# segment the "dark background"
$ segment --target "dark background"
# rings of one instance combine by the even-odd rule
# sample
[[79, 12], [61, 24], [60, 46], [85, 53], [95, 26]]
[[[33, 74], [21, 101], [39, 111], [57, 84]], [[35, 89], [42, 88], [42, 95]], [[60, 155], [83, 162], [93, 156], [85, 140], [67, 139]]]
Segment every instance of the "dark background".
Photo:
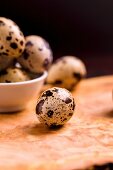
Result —
[[88, 77], [104, 75], [113, 73], [113, 58], [112, 60], [113, 52], [113, 0], [22, 0], [0, 0], [0, 15], [9, 18], [13, 20], [18, 24], [25, 35], [36, 34], [41, 36], [45, 38], [49, 42], [54, 54], [54, 59], [55, 59], [64, 55], [75, 55], [81, 58], [85, 62], [88, 72]]

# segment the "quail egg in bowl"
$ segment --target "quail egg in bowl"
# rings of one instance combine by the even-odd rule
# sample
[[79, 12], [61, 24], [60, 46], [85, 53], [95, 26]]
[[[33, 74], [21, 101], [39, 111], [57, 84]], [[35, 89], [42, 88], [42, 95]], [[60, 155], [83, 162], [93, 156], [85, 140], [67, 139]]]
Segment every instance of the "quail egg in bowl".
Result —
[[47, 71], [50, 66], [52, 63], [53, 58], [51, 49], [49, 45], [44, 38], [41, 37], [36, 35], [30, 36], [25, 37], [19, 26], [13, 21], [10, 19], [4, 17], [0, 17], [0, 112], [11, 112], [23, 110], [27, 105], [33, 99], [38, 95], [47, 76]]
[[41, 74], [43, 75], [38, 76], [33, 79], [27, 80], [28, 81], [15, 82], [5, 83], [7, 82], [0, 83], [0, 112], [13, 112], [20, 111], [26, 108], [30, 101], [31, 101], [36, 98], [36, 97], [39, 93], [47, 76], [47, 71], [45, 71]]

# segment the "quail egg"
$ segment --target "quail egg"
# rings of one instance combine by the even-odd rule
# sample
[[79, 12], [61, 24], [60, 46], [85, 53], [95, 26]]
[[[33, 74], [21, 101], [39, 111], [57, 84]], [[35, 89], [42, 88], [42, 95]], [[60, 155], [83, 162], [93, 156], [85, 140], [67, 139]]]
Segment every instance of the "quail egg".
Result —
[[0, 83], [7, 83], [18, 82], [30, 80], [30, 78], [25, 71], [22, 70], [18, 68], [7, 68], [7, 69], [0, 72]]
[[43, 92], [41, 96], [39, 98], [37, 102], [36, 109], [36, 113], [38, 118], [40, 122], [50, 127], [55, 127], [64, 125], [72, 116], [74, 112], [75, 107], [75, 103], [74, 99], [72, 95], [68, 90], [63, 88], [53, 87]]
[[15, 57], [19, 57], [22, 53], [24, 51], [25, 45], [25, 40], [23, 34], [20, 30], [20, 29], [12, 20], [2, 17], [0, 17], [0, 54], [3, 55], [9, 56], [14, 58]]
[[47, 80], [46, 80], [48, 84], [52, 84], [56, 86], [65, 88], [69, 90], [72, 90], [77, 83], [83, 78], [86, 76], [86, 68], [84, 64], [79, 58], [72, 56], [65, 56], [63, 57], [62, 57], [55, 62], [50, 68], [48, 72], [48, 75]]
[[40, 73], [44, 71], [44, 70], [48, 70], [48, 68], [49, 68], [51, 64], [53, 59], [52, 54], [52, 52], [49, 45], [42, 37], [34, 35], [31, 35], [26, 37], [26, 41], [24, 53], [18, 58], [19, 63], [23, 66], [22, 67], [34, 73]]

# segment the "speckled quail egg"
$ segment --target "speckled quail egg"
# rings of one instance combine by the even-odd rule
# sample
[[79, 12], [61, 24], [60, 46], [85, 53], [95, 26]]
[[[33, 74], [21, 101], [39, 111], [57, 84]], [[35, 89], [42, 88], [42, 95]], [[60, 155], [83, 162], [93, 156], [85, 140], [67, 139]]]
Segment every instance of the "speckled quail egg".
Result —
[[40, 122], [50, 127], [55, 127], [64, 125], [72, 116], [74, 112], [75, 105], [74, 98], [73, 98], [71, 93], [66, 89], [62, 88], [54, 87], [43, 92], [41, 96], [39, 98], [36, 107], [36, 113], [38, 118]]
[[0, 72], [0, 83], [7, 83], [18, 82], [30, 80], [30, 78], [25, 71], [22, 70], [18, 68], [9, 68]]
[[0, 55], [0, 71], [4, 70], [5, 69], [13, 64], [13, 58], [5, 55]]
[[24, 51], [25, 45], [25, 39], [22, 32], [21, 32], [19, 27], [11, 20], [3, 17], [0, 17], [0, 54], [12, 57], [14, 58], [15, 57], [19, 57], [22, 53]]
[[49, 68], [51, 64], [53, 59], [52, 54], [52, 52], [48, 43], [48, 42], [45, 41], [42, 37], [34, 35], [29, 35], [31, 36], [27, 36], [26, 39], [25, 51], [24, 52], [18, 59], [19, 63], [23, 66], [22, 67], [34, 73], [40, 73], [44, 71], [44, 70], [48, 70], [48, 68]]
[[84, 64], [79, 58], [72, 56], [64, 56], [59, 59], [51, 66], [49, 70], [47, 79], [47, 83], [52, 84], [56, 86], [65, 88], [69, 90], [72, 90], [77, 83], [84, 77], [85, 77], [86, 73], [86, 68]]

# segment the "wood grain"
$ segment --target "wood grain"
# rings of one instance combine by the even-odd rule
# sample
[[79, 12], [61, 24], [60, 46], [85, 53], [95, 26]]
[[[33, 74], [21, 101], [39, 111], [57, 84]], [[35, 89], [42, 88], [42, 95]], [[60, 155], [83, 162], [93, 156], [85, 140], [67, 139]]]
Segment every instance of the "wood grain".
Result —
[[[38, 122], [35, 112], [35, 101], [29, 104], [28, 108], [22, 112], [12, 113], [1, 113], [0, 116], [0, 169], [7, 170], [61, 170], [84, 169], [88, 168], [93, 165], [100, 165], [109, 162], [113, 162], [113, 103], [112, 98], [113, 80], [113, 76], [106, 76], [104, 77], [94, 78], [81, 81], [74, 91], [72, 92], [75, 99], [76, 105], [75, 113], [71, 120], [63, 127], [59, 129], [55, 129], [51, 130], [45, 127]], [[43, 87], [46, 89], [47, 87]]]

